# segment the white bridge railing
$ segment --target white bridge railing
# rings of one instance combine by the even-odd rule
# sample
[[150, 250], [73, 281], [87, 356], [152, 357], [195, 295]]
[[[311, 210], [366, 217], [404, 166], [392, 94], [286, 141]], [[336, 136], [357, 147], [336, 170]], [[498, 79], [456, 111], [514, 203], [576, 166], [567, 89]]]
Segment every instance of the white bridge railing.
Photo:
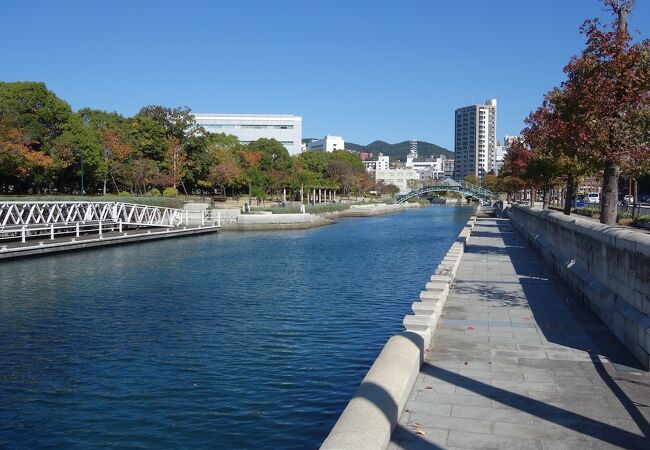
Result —
[[147, 227], [173, 227], [181, 224], [183, 220], [183, 210], [179, 209], [117, 202], [58, 202], [37, 201], [33, 202], [0, 202], [0, 230], [6, 230], [25, 227], [41, 227], [45, 225], [96, 222], [113, 222], [124, 226]]

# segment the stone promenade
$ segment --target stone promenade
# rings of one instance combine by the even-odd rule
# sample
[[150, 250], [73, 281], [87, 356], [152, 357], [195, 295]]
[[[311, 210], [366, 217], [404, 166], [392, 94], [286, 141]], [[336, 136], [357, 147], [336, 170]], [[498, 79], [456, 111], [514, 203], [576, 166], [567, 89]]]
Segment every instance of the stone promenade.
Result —
[[478, 448], [590, 449], [609, 448], [650, 448], [650, 376], [596, 317], [572, 296], [564, 284], [552, 274], [551, 270], [513, 230], [507, 219], [479, 219], [473, 231], [418, 378], [388, 449]]

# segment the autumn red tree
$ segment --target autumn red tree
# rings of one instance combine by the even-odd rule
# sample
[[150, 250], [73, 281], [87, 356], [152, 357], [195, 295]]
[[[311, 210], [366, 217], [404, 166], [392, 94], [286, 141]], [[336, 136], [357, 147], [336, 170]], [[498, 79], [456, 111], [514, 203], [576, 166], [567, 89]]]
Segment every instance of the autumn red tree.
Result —
[[612, 225], [616, 223], [619, 178], [622, 164], [640, 157], [647, 157], [648, 147], [642, 143], [648, 139], [642, 122], [650, 103], [650, 40], [634, 43], [628, 29], [627, 18], [634, 4], [634, 0], [603, 0], [604, 5], [614, 14], [615, 22], [606, 28], [596, 20], [586, 21], [580, 30], [587, 38], [587, 45], [581, 55], [573, 58], [565, 68], [568, 80], [563, 84], [570, 97], [575, 99], [576, 121], [585, 145], [577, 149], [582, 155], [603, 171], [603, 190], [600, 219], [602, 223]]
[[34, 169], [45, 169], [53, 164], [53, 159], [44, 152], [31, 149], [29, 137], [19, 128], [10, 126], [2, 121], [0, 121], [0, 177], [11, 180], [23, 180], [31, 174]]
[[518, 192], [527, 188], [532, 187], [530, 181], [526, 180], [526, 170], [528, 162], [532, 157], [532, 152], [525, 143], [518, 140], [512, 143], [510, 148], [504, 158], [504, 163], [499, 175], [505, 190], [511, 195], [517, 196]]
[[107, 182], [109, 176], [112, 179], [115, 190], [119, 191], [113, 173], [118, 166], [125, 163], [133, 153], [132, 145], [125, 140], [117, 129], [106, 127], [100, 131], [100, 137], [103, 147], [103, 154], [105, 165], [105, 170], [103, 182], [103, 195], [107, 194]]
[[546, 191], [560, 185], [563, 179], [566, 186], [564, 213], [570, 216], [571, 208], [571, 201], [574, 195], [577, 180], [592, 168], [577, 151], [584, 145], [585, 136], [577, 126], [575, 101], [562, 89], [556, 88], [545, 95], [542, 105], [528, 116], [525, 122], [527, 126], [522, 132], [525, 141], [533, 151], [533, 156], [527, 168], [527, 175], [537, 186], [545, 191], [544, 201], [546, 206]]

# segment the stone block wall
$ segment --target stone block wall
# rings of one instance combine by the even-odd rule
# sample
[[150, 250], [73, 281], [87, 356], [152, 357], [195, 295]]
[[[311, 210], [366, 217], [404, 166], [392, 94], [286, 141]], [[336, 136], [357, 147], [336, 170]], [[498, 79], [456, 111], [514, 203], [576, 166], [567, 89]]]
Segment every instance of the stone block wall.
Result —
[[577, 218], [552, 211], [543, 211], [515, 204], [510, 211], [510, 218], [513, 225], [541, 254], [600, 318], [639, 360], [645, 368], [649, 369], [650, 357], [650, 234], [640, 231], [608, 226], [591, 220]]

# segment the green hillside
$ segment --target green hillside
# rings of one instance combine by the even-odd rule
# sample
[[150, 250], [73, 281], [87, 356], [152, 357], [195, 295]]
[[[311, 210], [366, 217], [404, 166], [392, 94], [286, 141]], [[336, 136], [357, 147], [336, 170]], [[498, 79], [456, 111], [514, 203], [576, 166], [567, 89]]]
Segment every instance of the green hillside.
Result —
[[[399, 160], [405, 162], [406, 158], [410, 151], [410, 141], [404, 141], [393, 145], [383, 141], [377, 140], [365, 146], [348, 142], [345, 143], [345, 149], [358, 152], [370, 152], [375, 154], [382, 153], [386, 156], [388, 156], [393, 160]], [[420, 158], [442, 155], [452, 158], [454, 157], [454, 152], [434, 144], [422, 141], [418, 141], [418, 154]]]

